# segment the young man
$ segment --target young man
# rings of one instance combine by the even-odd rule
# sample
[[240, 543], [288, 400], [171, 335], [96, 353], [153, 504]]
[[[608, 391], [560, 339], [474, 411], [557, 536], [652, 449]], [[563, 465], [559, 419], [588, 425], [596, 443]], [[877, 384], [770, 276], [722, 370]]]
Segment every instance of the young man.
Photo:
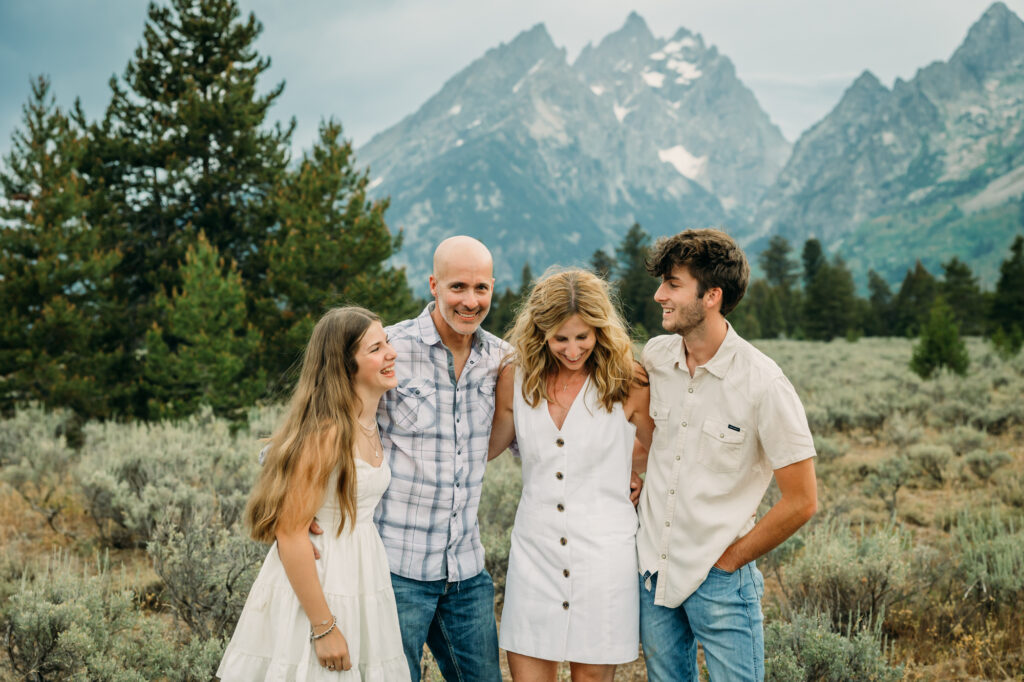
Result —
[[385, 329], [397, 355], [395, 371], [401, 383], [385, 395], [377, 415], [382, 441], [393, 477], [374, 516], [389, 559], [405, 653], [414, 682], [420, 680], [420, 664], [424, 642], [430, 647], [445, 680], [501, 681], [494, 611], [494, 586], [485, 568], [477, 516], [494, 408], [496, 376], [505, 347], [498, 338], [479, 328], [490, 307], [494, 280], [491, 254], [481, 242], [461, 235], [444, 240], [436, 249], [429, 286], [434, 299], [419, 316]]
[[[656, 242], [647, 269], [663, 280], [653, 298], [663, 307], [662, 327], [670, 334], [650, 339], [641, 356], [651, 385], [650, 413], [656, 425], [638, 512], [640, 524], [637, 540], [641, 589], [641, 637], [650, 681], [699, 680], [695, 644], [702, 643], [711, 680], [762, 680], [764, 676], [763, 621], [760, 605], [764, 581], [754, 561], [789, 537], [815, 513], [817, 505], [813, 442], [801, 402], [778, 365], [736, 334], [725, 318], [743, 297], [750, 275], [745, 254], [729, 236], [719, 230], [689, 230]], [[774, 473], [782, 498], [757, 522], [754, 515]]]

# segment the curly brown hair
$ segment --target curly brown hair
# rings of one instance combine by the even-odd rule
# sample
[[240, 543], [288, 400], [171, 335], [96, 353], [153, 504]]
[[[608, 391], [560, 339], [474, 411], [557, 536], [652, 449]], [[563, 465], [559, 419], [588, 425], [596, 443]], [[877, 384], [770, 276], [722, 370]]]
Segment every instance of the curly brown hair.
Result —
[[732, 311], [744, 296], [750, 277], [750, 268], [744, 252], [726, 232], [715, 229], [695, 229], [684, 231], [670, 237], [663, 237], [654, 244], [646, 263], [647, 271], [653, 276], [662, 278], [670, 275], [675, 267], [686, 267], [698, 284], [698, 297], [702, 297], [707, 290], [716, 287], [722, 290], [721, 314], [725, 316]]

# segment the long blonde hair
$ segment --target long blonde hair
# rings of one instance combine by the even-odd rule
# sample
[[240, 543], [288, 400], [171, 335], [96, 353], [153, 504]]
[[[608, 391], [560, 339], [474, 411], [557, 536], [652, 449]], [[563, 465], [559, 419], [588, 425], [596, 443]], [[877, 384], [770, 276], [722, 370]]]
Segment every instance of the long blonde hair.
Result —
[[332, 472], [341, 468], [335, 490], [341, 511], [341, 520], [337, 532], [339, 536], [347, 519], [356, 517], [356, 481], [353, 449], [357, 416], [362, 406], [352, 383], [358, 368], [355, 353], [363, 336], [372, 323], [381, 319], [373, 313], [357, 306], [330, 309], [315, 325], [304, 353], [299, 378], [282, 425], [273, 435], [261, 474], [250, 496], [246, 509], [246, 521], [253, 539], [267, 544], [274, 540], [278, 524], [313, 517], [323, 500], [322, 496]]
[[506, 339], [512, 347], [512, 360], [523, 372], [522, 393], [530, 407], [536, 407], [541, 399], [550, 400], [547, 389], [547, 378], [558, 371], [559, 362], [546, 343], [571, 316], [576, 315], [595, 330], [596, 343], [586, 363], [602, 404], [608, 411], [627, 398], [635, 374], [632, 348], [625, 325], [612, 302], [606, 282], [587, 270], [573, 268], [545, 275], [537, 282], [519, 313]]

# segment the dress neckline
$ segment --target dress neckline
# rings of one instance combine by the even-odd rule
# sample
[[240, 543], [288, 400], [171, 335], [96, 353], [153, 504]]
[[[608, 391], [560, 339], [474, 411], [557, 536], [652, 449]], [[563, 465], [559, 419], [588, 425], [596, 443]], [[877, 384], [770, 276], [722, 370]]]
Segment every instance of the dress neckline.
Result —
[[551, 401], [545, 401], [544, 411], [549, 421], [558, 433], [561, 433], [571, 416], [576, 404], [586, 392], [589, 386], [591, 375], [588, 373], [581, 388], [574, 397], [566, 411], [561, 428], [556, 424], [548, 406]]
[[379, 465], [375, 465], [359, 457], [354, 457], [357, 464], [361, 463], [368, 467], [372, 469], [381, 469], [384, 464], [383, 457], [381, 458], [381, 462]]

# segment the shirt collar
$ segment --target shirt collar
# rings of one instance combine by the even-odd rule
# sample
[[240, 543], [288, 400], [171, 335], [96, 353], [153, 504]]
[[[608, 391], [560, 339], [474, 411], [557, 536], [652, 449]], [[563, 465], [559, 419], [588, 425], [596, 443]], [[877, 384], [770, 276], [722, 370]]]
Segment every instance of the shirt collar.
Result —
[[[437, 303], [431, 300], [416, 319], [419, 335], [421, 340], [424, 344], [429, 346], [438, 345], [443, 343], [432, 316], [432, 311]], [[477, 352], [480, 344], [481, 336], [479, 328], [473, 335], [471, 347], [471, 355]]]
[[[727, 321], [727, 332], [725, 337], [713, 357], [704, 364], [700, 366], [717, 378], [723, 379], [731, 365], [736, 352], [739, 336]], [[681, 336], [676, 363], [679, 368], [686, 369], [686, 362], [685, 341]]]
[[432, 317], [432, 311], [435, 305], [435, 301], [430, 301], [421, 313], [416, 319], [417, 327], [421, 341], [426, 345], [435, 345], [441, 343], [441, 339]]

